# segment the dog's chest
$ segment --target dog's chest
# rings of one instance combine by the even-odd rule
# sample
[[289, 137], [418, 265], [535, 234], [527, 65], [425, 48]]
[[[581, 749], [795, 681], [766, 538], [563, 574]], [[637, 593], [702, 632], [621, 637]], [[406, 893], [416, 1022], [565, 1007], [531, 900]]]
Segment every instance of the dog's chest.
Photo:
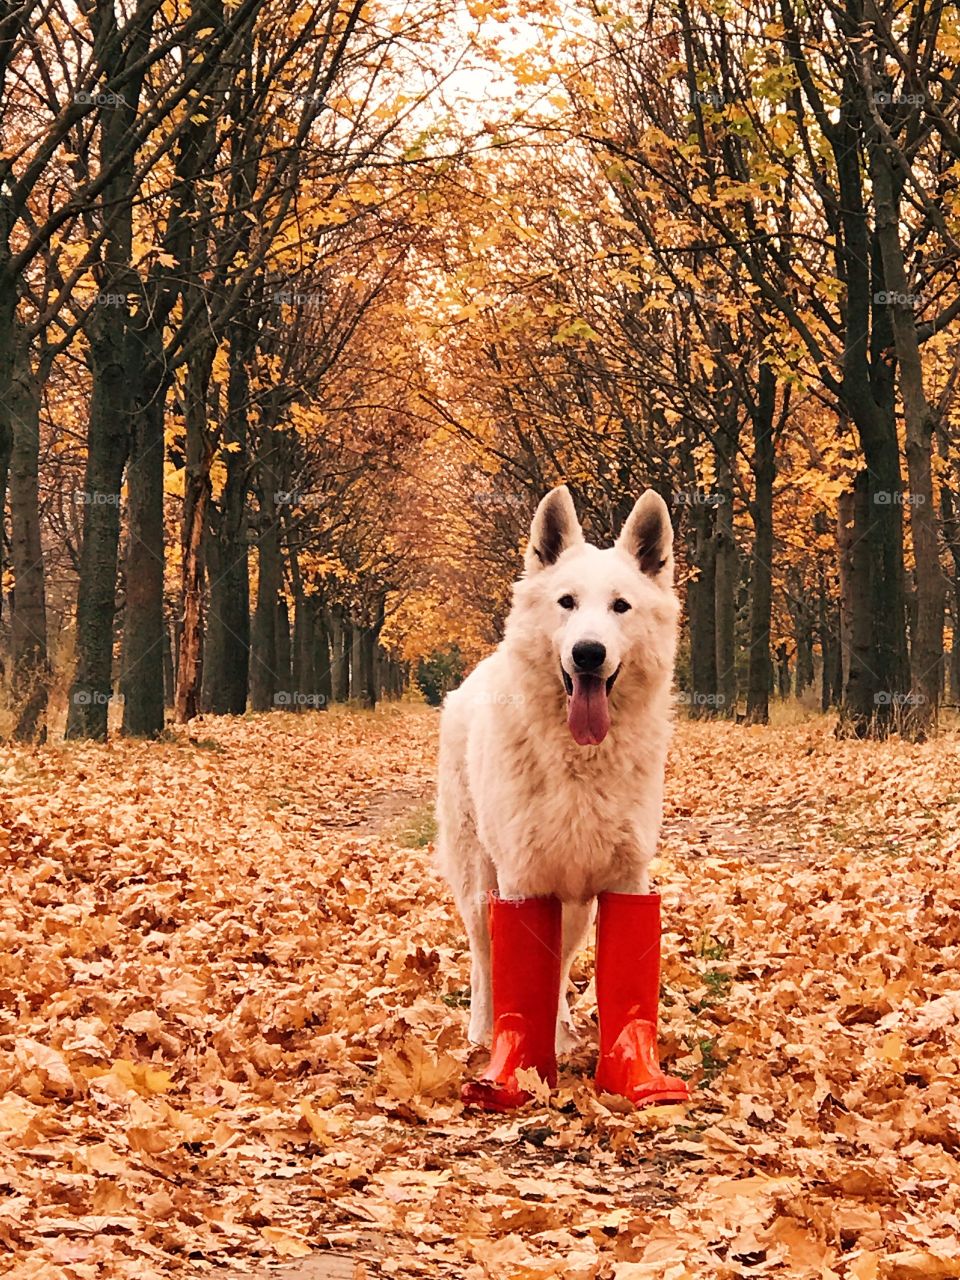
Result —
[[496, 763], [488, 757], [488, 765], [475, 780], [474, 796], [481, 838], [507, 880], [521, 886], [525, 892], [557, 893], [568, 899], [586, 899], [612, 885], [618, 863], [629, 861], [647, 862], [655, 847], [660, 820], [663, 763], [648, 756], [640, 761], [606, 750], [586, 759], [578, 755], [572, 763], [562, 749], [551, 752], [549, 742], [528, 742], [502, 753]]

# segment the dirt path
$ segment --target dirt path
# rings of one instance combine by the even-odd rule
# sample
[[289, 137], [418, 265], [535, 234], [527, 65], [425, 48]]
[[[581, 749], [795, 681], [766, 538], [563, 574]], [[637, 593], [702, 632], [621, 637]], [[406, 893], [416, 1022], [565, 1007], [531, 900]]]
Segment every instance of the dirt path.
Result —
[[508, 1118], [464, 1116], [456, 1098], [470, 1058], [465, 1042], [468, 965], [461, 928], [430, 862], [429, 799], [434, 767], [436, 715], [391, 709], [381, 715], [276, 716], [201, 724], [182, 742], [0, 750], [4, 955], [0, 976], [0, 1151], [6, 1183], [0, 1230], [27, 1280], [113, 1280], [203, 1272], [309, 1280], [395, 1276], [492, 1280], [792, 1276], [862, 1280], [957, 1276], [960, 1014], [955, 971], [960, 943], [960, 878], [955, 868], [960, 761], [954, 737], [920, 747], [837, 743], [823, 724], [764, 731], [728, 725], [682, 725], [671, 763], [659, 879], [666, 923], [662, 1037], [671, 1068], [689, 1075], [697, 1092], [691, 1109], [634, 1114], [593, 1093], [592, 955], [584, 953], [574, 970], [583, 1049], [566, 1060], [552, 1101]]

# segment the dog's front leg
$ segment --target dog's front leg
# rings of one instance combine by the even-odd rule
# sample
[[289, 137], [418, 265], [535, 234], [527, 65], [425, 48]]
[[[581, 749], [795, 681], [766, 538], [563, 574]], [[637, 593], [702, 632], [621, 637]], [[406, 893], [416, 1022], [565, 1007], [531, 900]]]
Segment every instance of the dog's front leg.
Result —
[[642, 849], [639, 844], [631, 840], [617, 846], [602, 884], [598, 885], [598, 891], [645, 895], [650, 893], [649, 865], [653, 856], [653, 852]]
[[574, 1028], [569, 1003], [570, 972], [574, 958], [583, 945], [595, 911], [595, 902], [591, 901], [586, 903], [564, 902], [562, 912], [563, 952], [561, 970], [560, 996], [557, 1020], [556, 1041], [556, 1053], [569, 1053], [577, 1047], [579, 1038]]

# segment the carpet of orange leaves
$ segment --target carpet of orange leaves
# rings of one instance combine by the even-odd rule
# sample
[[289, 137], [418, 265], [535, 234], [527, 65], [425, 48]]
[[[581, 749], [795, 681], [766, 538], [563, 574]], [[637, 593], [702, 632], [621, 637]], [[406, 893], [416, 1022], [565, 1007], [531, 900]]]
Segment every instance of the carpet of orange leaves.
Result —
[[192, 1274], [524, 1280], [783, 1276], [923, 1280], [960, 1276], [960, 990], [959, 749], [953, 734], [921, 746], [835, 741], [825, 720], [779, 729], [683, 723], [672, 755], [659, 883], [665, 902], [663, 1044], [671, 1067], [696, 1082], [695, 1105], [636, 1114], [591, 1089], [594, 1013], [589, 952], [574, 967], [583, 1049], [565, 1061], [554, 1097], [510, 1118], [464, 1115], [456, 1094], [472, 1056], [465, 1043], [468, 962], [461, 926], [430, 861], [428, 813], [436, 751], [437, 713], [415, 706], [198, 722], [164, 742], [0, 747], [0, 867], [3, 875], [0, 976], [0, 1267], [23, 1280], [101, 1280]]

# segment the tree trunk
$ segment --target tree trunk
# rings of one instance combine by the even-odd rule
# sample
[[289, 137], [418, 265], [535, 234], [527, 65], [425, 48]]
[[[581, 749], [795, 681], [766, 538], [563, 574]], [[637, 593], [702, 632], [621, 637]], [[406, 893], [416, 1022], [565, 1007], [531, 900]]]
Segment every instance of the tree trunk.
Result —
[[10, 470], [10, 501], [12, 560], [15, 588], [11, 620], [12, 690], [16, 713], [14, 737], [24, 742], [47, 734], [42, 722], [46, 712], [49, 682], [44, 571], [40, 522], [38, 481], [40, 434], [39, 420], [42, 377], [34, 373], [28, 344], [22, 332], [16, 341], [11, 398], [13, 445]]
[[846, 688], [849, 677], [853, 630], [853, 596], [854, 584], [853, 571], [855, 494], [852, 490], [839, 494], [838, 503], [837, 538], [839, 579], [839, 613], [840, 677], [842, 690]]
[[156, 9], [146, 9], [143, 22], [132, 20], [121, 33], [119, 8], [110, 2], [89, 6], [94, 51], [104, 69], [104, 80], [123, 84], [123, 92], [101, 119], [98, 164], [112, 175], [104, 186], [93, 221], [102, 223], [104, 233], [95, 275], [102, 295], [86, 320], [91, 386], [85, 479], [83, 536], [76, 615], [76, 665], [68, 703], [67, 737], [106, 738], [112, 688], [114, 631], [119, 553], [121, 485], [131, 442], [131, 394], [129, 371], [136, 362], [137, 336], [131, 332], [130, 299], [143, 288], [132, 263], [133, 209], [138, 180], [135, 171], [135, 137]]
[[316, 658], [315, 603], [313, 599], [304, 595], [302, 589], [295, 596], [293, 659], [293, 687], [295, 694], [295, 710], [306, 710], [316, 706], [316, 683], [315, 662]]
[[9, 267], [9, 200], [0, 197], [0, 252], [2, 259], [0, 270], [0, 617], [2, 619], [3, 583], [6, 579], [6, 555], [5, 514], [8, 479], [13, 443], [11, 402], [17, 303], [18, 297], [16, 282]]
[[174, 646], [171, 634], [171, 628], [165, 617], [163, 623], [163, 637], [162, 641], [163, 663], [164, 704], [166, 708], [173, 709], [175, 701], [175, 674], [176, 666], [174, 658]]
[[840, 406], [855, 424], [865, 465], [856, 482], [852, 599], [854, 610], [849, 677], [845, 686], [842, 717], [852, 731], [861, 736], [887, 734], [893, 720], [894, 701], [904, 690], [910, 674], [906, 648], [902, 516], [902, 486], [892, 367], [887, 352], [894, 341], [888, 308], [876, 301], [886, 286], [881, 252], [871, 226], [864, 195], [866, 178], [861, 161], [860, 93], [848, 81], [839, 108], [839, 117], [830, 137], [838, 177], [841, 234], [836, 237], [837, 275], [846, 282]]
[[278, 535], [275, 462], [275, 431], [264, 426], [261, 447], [259, 496], [260, 502], [260, 531], [258, 539], [258, 576], [257, 599], [252, 638], [250, 675], [251, 705], [254, 711], [267, 711], [273, 708], [275, 696], [280, 693], [290, 696], [290, 684], [278, 685], [277, 609], [282, 576]]
[[377, 648], [376, 637], [371, 629], [366, 629], [362, 632], [361, 641], [361, 667], [362, 675], [361, 698], [363, 706], [369, 709], [375, 709], [379, 696], [377, 660]]
[[731, 717], [735, 714], [737, 697], [736, 638], [736, 598], [739, 575], [738, 551], [734, 535], [733, 516], [733, 492], [728, 461], [718, 454], [716, 496], [718, 500], [715, 517], [715, 609], [717, 692], [716, 710], [720, 716]]
[[850, 547], [846, 573], [847, 605], [850, 619], [849, 664], [844, 693], [844, 716], [857, 736], [869, 734], [871, 721], [890, 696], [889, 691], [880, 689], [871, 663], [876, 651], [875, 639], [874, 592], [877, 579], [883, 576], [881, 568], [874, 574], [873, 553], [875, 548], [869, 535], [872, 511], [870, 478], [867, 472], [861, 471], [856, 476], [853, 500], [853, 516]]
[[316, 633], [316, 654], [315, 665], [317, 693], [320, 700], [318, 705], [323, 709], [327, 709], [332, 699], [332, 671], [330, 618], [328, 609], [318, 610]]
[[360, 655], [361, 677], [361, 698], [363, 705], [369, 709], [374, 709], [379, 699], [380, 689], [380, 678], [378, 658], [379, 644], [379, 637], [385, 618], [385, 595], [380, 595], [375, 606], [375, 620], [373, 625], [364, 628], [361, 634], [361, 651]]
[[211, 493], [210, 470], [213, 458], [207, 425], [209, 386], [215, 349], [213, 343], [205, 341], [197, 345], [188, 360], [185, 392], [186, 469], [181, 540], [182, 570], [182, 624], [175, 709], [177, 723], [184, 723], [198, 714], [200, 708], [203, 650], [203, 603], [205, 572], [205, 538]]
[[892, 321], [906, 436], [906, 454], [911, 505], [910, 524], [914, 552], [916, 593], [916, 618], [910, 658], [910, 692], [901, 727], [920, 739], [936, 724], [943, 648], [944, 584], [940, 565], [931, 459], [935, 414], [926, 397], [914, 306], [900, 241], [900, 194], [904, 177], [894, 173], [894, 159], [869, 111], [865, 122], [875, 210], [875, 221]]
[[828, 613], [824, 612], [821, 616], [819, 630], [819, 637], [822, 659], [820, 699], [821, 710], [826, 713], [833, 704], [833, 695], [836, 682], [836, 668], [838, 656], [838, 647], [835, 636], [830, 626]]
[[773, 421], [775, 406], [775, 377], [769, 366], [763, 363], [760, 368], [757, 404], [753, 417], [755, 490], [751, 511], [754, 533], [751, 580], [748, 680], [746, 718], [749, 723], [769, 723], [769, 693], [772, 682], [770, 651], [770, 634], [772, 603], [772, 568], [774, 535], [773, 500], [776, 466]]
[[777, 667], [778, 689], [781, 700], [787, 699], [790, 694], [791, 686], [788, 649], [785, 642], [781, 642], [777, 647]]
[[[822, 659], [820, 700], [822, 711], [826, 712], [834, 704], [836, 688], [841, 687], [839, 674], [840, 656], [839, 637], [836, 625], [837, 614], [830, 597], [827, 575], [822, 562], [818, 567], [817, 630]], [[826, 532], [826, 519], [821, 515], [817, 515], [815, 523], [815, 531], [818, 536]]]
[[[281, 594], [277, 602], [275, 639], [276, 649], [276, 682], [279, 690], [288, 695], [294, 688], [292, 653], [293, 655], [292, 632], [288, 606], [285, 597]], [[290, 705], [285, 698], [282, 704], [277, 696], [274, 705]]]
[[800, 600], [796, 615], [796, 644], [797, 664], [795, 690], [798, 697], [813, 685], [814, 677], [813, 640], [813, 629], [808, 613], [807, 600]]
[[346, 702], [349, 696], [349, 666], [348, 629], [340, 606], [334, 606], [330, 608], [331, 646], [332, 654], [331, 673], [332, 697], [335, 702]]
[[689, 582], [687, 588], [687, 609], [689, 622], [692, 688], [689, 693], [691, 714], [698, 718], [712, 714], [716, 706], [717, 694], [715, 559], [716, 544], [712, 535], [713, 509], [704, 503], [693, 506], [692, 563], [699, 571], [698, 576]]
[[[76, 623], [76, 667], [70, 692], [66, 736], [106, 740], [109, 703], [112, 695], [113, 644], [119, 547], [121, 486], [130, 443], [129, 428], [130, 422], [123, 325], [96, 315], [90, 325], [90, 358], [92, 382], [84, 489], [77, 497], [83, 504], [84, 512]], [[94, 310], [105, 313], [113, 308], [103, 306]]]
[[150, 323], [140, 334], [146, 346], [139, 369], [141, 384], [134, 396], [135, 411], [128, 475], [128, 531], [125, 555], [125, 604], [121, 687], [123, 695], [123, 733], [133, 736], [154, 737], [163, 732], [165, 721], [165, 645], [168, 641], [164, 617], [164, 412], [166, 380], [162, 359], [163, 334]]
[[231, 332], [227, 411], [224, 430], [226, 476], [219, 509], [209, 537], [209, 619], [204, 661], [203, 706], [215, 714], [242, 714], [246, 707], [249, 676], [250, 629], [248, 548], [246, 520], [249, 377], [248, 364], [250, 339], [246, 330], [235, 326]]
[[354, 622], [350, 622], [350, 699], [359, 701], [363, 695], [362, 652], [362, 629]]

